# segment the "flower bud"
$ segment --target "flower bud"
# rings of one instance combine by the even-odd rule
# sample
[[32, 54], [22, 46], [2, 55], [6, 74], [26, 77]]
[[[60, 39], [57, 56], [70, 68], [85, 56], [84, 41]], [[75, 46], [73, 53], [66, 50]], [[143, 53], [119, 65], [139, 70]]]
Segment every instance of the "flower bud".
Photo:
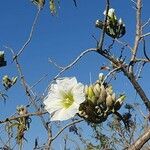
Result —
[[106, 105], [108, 108], [112, 108], [114, 103], [114, 102], [111, 95], [107, 95], [106, 101]]
[[121, 95], [116, 101], [114, 105], [114, 111], [118, 111], [121, 107], [124, 101], [124, 99], [127, 97], [125, 95]]
[[[111, 19], [115, 13], [115, 9], [111, 8], [108, 10], [108, 15]], [[106, 9], [103, 13], [106, 17]]]
[[113, 94], [113, 89], [111, 85], [110, 86], [106, 88], [106, 92], [111, 95]]
[[105, 100], [107, 95], [106, 91], [103, 84], [102, 86], [101, 84], [101, 92], [99, 97], [104, 100]]
[[99, 84], [97, 83], [96, 83], [93, 88], [93, 91], [96, 97], [99, 97], [101, 89]]
[[95, 96], [95, 94], [94, 94], [92, 85], [91, 84], [88, 88], [88, 97], [91, 98]]
[[99, 74], [99, 80], [101, 84], [104, 80], [104, 74], [102, 73]]
[[114, 92], [112, 95], [113, 102], [114, 100], [115, 102], [116, 97]]
[[88, 86], [86, 84], [84, 87], [84, 91], [86, 96], [88, 95]]

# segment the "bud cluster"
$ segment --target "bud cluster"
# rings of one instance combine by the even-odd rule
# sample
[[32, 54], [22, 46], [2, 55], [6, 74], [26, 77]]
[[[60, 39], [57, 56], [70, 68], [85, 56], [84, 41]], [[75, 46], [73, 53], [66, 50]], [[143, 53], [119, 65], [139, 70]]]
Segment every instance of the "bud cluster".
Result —
[[118, 111], [121, 107], [125, 98], [125, 95], [123, 94], [118, 97], [116, 97], [116, 95], [113, 91], [113, 89], [111, 85], [109, 85], [105, 82], [104, 81], [104, 75], [101, 74], [99, 77], [99, 80], [95, 81], [97, 82], [93, 84], [88, 86], [86, 84], [85, 89], [86, 101], [81, 104], [80, 103], [79, 112], [79, 116], [82, 117], [88, 121], [94, 123], [100, 123], [105, 121], [109, 115]]
[[[117, 19], [116, 15], [115, 14], [115, 10], [111, 8], [112, 9], [109, 9], [107, 16], [107, 20], [106, 24], [100, 20], [96, 20], [95, 25], [97, 27], [101, 29], [104, 29], [104, 25], [105, 25], [105, 29], [106, 35], [107, 33], [110, 37], [114, 38], [118, 38], [122, 37], [125, 33], [126, 32], [125, 25], [120, 17], [120, 19]], [[104, 15], [106, 15], [106, 11], [104, 11]]]
[[3, 76], [2, 81], [2, 83], [5, 88], [5, 90], [7, 90], [13, 86], [17, 81], [17, 78], [19, 77], [14, 77], [10, 78], [8, 75], [4, 75], [6, 76]]
[[19, 115], [26, 115], [28, 112], [26, 107], [22, 105], [21, 106], [17, 106], [16, 110], [17, 109], [18, 116]]

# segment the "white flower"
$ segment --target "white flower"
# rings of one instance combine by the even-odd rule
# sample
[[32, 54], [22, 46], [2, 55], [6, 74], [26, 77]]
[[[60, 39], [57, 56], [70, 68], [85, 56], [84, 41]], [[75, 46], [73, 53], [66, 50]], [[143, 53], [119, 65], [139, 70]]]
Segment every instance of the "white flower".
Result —
[[67, 78], [67, 77], [65, 78], [57, 79], [55, 84], [52, 84], [49, 91], [47, 96], [45, 100], [44, 99], [45, 109], [51, 114], [51, 121], [55, 121], [57, 120], [61, 121], [69, 119], [73, 117], [79, 110], [78, 110], [81, 103], [85, 101], [84, 85], [80, 83], [77, 83], [77, 81], [75, 77], [71, 78]]
[[[108, 10], [108, 15], [111, 19], [113, 17], [115, 13], [115, 9], [111, 8]], [[102, 13], [105, 15], [106, 15], [106, 10]]]

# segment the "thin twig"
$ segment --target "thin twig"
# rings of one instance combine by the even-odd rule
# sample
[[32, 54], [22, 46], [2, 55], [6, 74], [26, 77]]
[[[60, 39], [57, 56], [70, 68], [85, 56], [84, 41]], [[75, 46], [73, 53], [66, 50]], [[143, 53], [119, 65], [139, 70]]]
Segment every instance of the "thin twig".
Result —
[[135, 62], [142, 62], [149, 63], [150, 61], [150, 60], [149, 60], [142, 58], [135, 58]]
[[119, 67], [117, 68], [116, 68], [110, 71], [105, 77], [102, 83], [103, 84], [107, 79], [107, 78], [115, 72], [120, 70], [122, 68]]
[[141, 0], [137, 0], [136, 8], [137, 6], [136, 15], [136, 34], [134, 42], [134, 46], [132, 50], [132, 52], [131, 61], [129, 62], [132, 62], [129, 68], [129, 70], [132, 74], [133, 70], [134, 60], [135, 60], [139, 45], [139, 42], [141, 38], [141, 30], [142, 32], [141, 27], [141, 12], [142, 4]]
[[49, 75], [47, 74], [46, 74], [42, 77], [29, 88], [30, 91], [32, 89], [37, 85]]
[[147, 33], [142, 35], [141, 38], [148, 36], [150, 36], [150, 32]]
[[37, 13], [36, 14], [35, 18], [33, 22], [29, 36], [27, 40], [19, 51], [15, 57], [14, 55], [14, 59], [17, 59], [15, 58], [19, 57], [26, 47], [30, 42], [32, 38], [33, 33], [35, 28], [35, 26], [37, 22], [41, 9], [38, 9]]
[[115, 39], [115, 41], [124, 46], [127, 47], [132, 51], [132, 48], [128, 43], [120, 41], [121, 40]]
[[55, 80], [63, 73], [67, 70], [71, 68], [73, 66], [86, 54], [93, 51], [97, 51], [97, 49], [95, 48], [90, 48], [82, 52], [81, 53], [78, 57], [77, 55], [77, 57], [74, 61], [62, 69], [62, 70], [52, 79]]
[[102, 31], [102, 35], [101, 33], [99, 43], [98, 46], [98, 50], [97, 48], [98, 51], [102, 49], [104, 40], [105, 33], [107, 21], [108, 14], [109, 8], [109, 4], [110, 6], [109, 0], [106, 0], [106, 10], [105, 8], [106, 12], [106, 13], [104, 21], [104, 25]]
[[57, 68], [61, 70], [65, 68], [59, 65], [51, 59], [49, 57], [49, 62], [51, 63]]
[[72, 122], [68, 124], [64, 127], [53, 137], [52, 137], [51, 141], [55, 140], [66, 128], [73, 125], [81, 122], [85, 120], [81, 119], [79, 120], [77, 120]]
[[146, 63], [145, 62], [143, 63], [142, 61], [142, 64], [139, 69], [138, 72], [136, 79], [137, 81], [139, 79], [142, 71]]
[[60, 78], [60, 75], [64, 73], [66, 71], [72, 67], [86, 54], [93, 51], [97, 51], [97, 49], [95, 48], [90, 48], [80, 53], [74, 61], [73, 61], [68, 65], [64, 67], [63, 68], [58, 74], [54, 77], [53, 78], [50, 83], [50, 84], [45, 90], [43, 94], [44, 96], [44, 93], [48, 90], [51, 85], [51, 83], [57, 79], [59, 76]]
[[140, 150], [147, 141], [148, 143], [148, 141], [150, 138], [150, 128], [149, 128], [135, 141], [136, 142], [132, 144], [128, 149], [129, 150]]
[[137, 3], [133, 0], [130, 1], [133, 2], [136, 6]]
[[15, 116], [7, 118], [4, 120], [0, 120], [0, 124], [1, 124], [15, 120], [19, 119], [20, 118], [34, 116], [39, 116], [47, 113], [47, 111], [42, 111], [44, 112], [38, 111], [37, 112], [29, 113], [23, 115]]
[[143, 51], [144, 55], [146, 58], [146, 59], [150, 61], [150, 59], [147, 54], [146, 49], [145, 39], [144, 38], [142, 39], [143, 43]]
[[142, 25], [142, 29], [147, 25], [150, 23], [150, 17], [147, 22]]

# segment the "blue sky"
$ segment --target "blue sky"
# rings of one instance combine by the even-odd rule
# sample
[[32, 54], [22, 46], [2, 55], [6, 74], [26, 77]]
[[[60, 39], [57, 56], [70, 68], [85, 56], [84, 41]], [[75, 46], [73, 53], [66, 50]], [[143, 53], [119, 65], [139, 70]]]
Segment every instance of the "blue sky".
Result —
[[[47, 0], [44, 8], [41, 12], [37, 23], [35, 29], [31, 43], [26, 48], [19, 59], [26, 79], [29, 85], [33, 85], [37, 81], [44, 75], [48, 73], [48, 77], [44, 80], [34, 89], [38, 96], [39, 96], [43, 93], [51, 79], [60, 71], [48, 62], [48, 58], [50, 58], [63, 66], [67, 65], [73, 60], [84, 50], [88, 48], [95, 47], [96, 43], [92, 36], [93, 34], [98, 40], [99, 38], [100, 30], [95, 28], [95, 20], [99, 19], [103, 19], [103, 12], [105, 8], [105, 1], [95, 0], [85, 2], [77, 0], [78, 7], [75, 8], [72, 1], [61, 1], [57, 16], [51, 16], [49, 9], [49, 3]], [[31, 3], [30, 0], [12, 0], [14, 1], [7, 0], [1, 1], [0, 10], [0, 17], [1, 21], [0, 26], [0, 49], [5, 51], [7, 62], [8, 63], [7, 67], [1, 68], [0, 78], [7, 73], [10, 76], [17, 76], [17, 71], [15, 66], [12, 62], [12, 56], [9, 50], [4, 49], [4, 45], [13, 48], [16, 53], [17, 53], [27, 39], [37, 10], [36, 6]], [[76, 76], [79, 81], [89, 85], [89, 74], [91, 74], [93, 83], [100, 72], [100, 66], [110, 63], [95, 53], [90, 53], [83, 57], [74, 67], [63, 74], [63, 76]], [[118, 18], [122, 18], [126, 25], [127, 33], [121, 40], [126, 41], [133, 46], [135, 31], [135, 12], [133, 3], [129, 0], [124, 1], [116, 0], [115, 1], [111, 0], [111, 5], [116, 11]], [[7, 92], [9, 97], [5, 106], [1, 100], [0, 108], [1, 120], [13, 114], [17, 105], [25, 104], [26, 105], [28, 101], [23, 91], [19, 81], [14, 87]], [[135, 93], [132, 87], [125, 77], [121, 75], [113, 82], [114, 89], [118, 92], [127, 92], [127, 101], [132, 102], [134, 99]], [[41, 128], [39, 119], [32, 119], [34, 120], [31, 126], [31, 131], [26, 137], [32, 137], [32, 140], [26, 145], [30, 149], [35, 137], [44, 137], [45, 131], [39, 129]], [[142, 15], [142, 19], [144, 22], [148, 20], [149, 16], [149, 1], [145, 0], [143, 3], [143, 9], [144, 15]], [[148, 95], [148, 89], [150, 89], [150, 85], [144, 82], [148, 79], [149, 69], [147, 66], [143, 73], [144, 79], [141, 83]], [[121, 46], [116, 46], [113, 50], [114, 55], [119, 53]], [[104, 46], [108, 46], [111, 40], [107, 35]], [[127, 48], [125, 52], [128, 58], [130, 52]], [[150, 47], [149, 43], [146, 44], [147, 48]], [[148, 31], [147, 27], [144, 32]], [[146, 38], [147, 42], [150, 38]], [[41, 133], [37, 133], [38, 130]]]

